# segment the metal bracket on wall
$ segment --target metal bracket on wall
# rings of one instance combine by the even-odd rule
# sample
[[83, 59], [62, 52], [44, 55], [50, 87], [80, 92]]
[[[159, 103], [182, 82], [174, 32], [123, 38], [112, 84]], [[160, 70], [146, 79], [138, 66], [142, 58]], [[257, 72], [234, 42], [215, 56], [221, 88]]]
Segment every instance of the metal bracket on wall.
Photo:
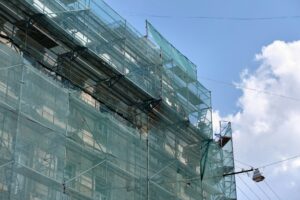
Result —
[[151, 99], [146, 100], [142, 102], [138, 103], [135, 105], [136, 107], [149, 112], [156, 108], [160, 103], [161, 103], [162, 99], [155, 99], [151, 98]]
[[113, 76], [106, 79], [104, 79], [98, 82], [98, 84], [104, 83], [108, 85], [110, 87], [114, 86], [117, 82], [121, 80], [124, 76], [123, 74], [120, 74]]
[[65, 62], [69, 62], [70, 63], [75, 60], [83, 53], [87, 50], [87, 48], [82, 46], [77, 46], [76, 48], [72, 49], [73, 50], [59, 55], [57, 60], [55, 68], [57, 72], [60, 72], [62, 70], [62, 66]]
[[87, 51], [87, 48], [82, 46], [77, 46], [76, 48], [72, 49], [73, 50], [59, 55], [59, 59], [71, 61], [75, 60], [78, 56], [80, 56], [86, 49]]

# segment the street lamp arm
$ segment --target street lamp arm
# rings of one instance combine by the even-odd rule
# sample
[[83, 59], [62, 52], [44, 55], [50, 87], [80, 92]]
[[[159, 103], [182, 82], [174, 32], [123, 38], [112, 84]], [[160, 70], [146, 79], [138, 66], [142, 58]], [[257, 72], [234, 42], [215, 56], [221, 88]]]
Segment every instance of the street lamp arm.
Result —
[[223, 174], [223, 177], [231, 175], [234, 175], [244, 173], [250, 172], [256, 170], [254, 168], [250, 168], [252, 169], [237, 171], [239, 172], [234, 172]]

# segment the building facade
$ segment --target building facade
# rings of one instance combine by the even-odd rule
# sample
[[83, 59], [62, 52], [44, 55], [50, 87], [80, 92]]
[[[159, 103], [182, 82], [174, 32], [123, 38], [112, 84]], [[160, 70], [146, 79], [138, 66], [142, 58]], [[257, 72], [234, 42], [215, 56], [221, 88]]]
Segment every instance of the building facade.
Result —
[[0, 199], [11, 200], [59, 200], [151, 200], [232, 200], [236, 199], [235, 177], [227, 174], [234, 171], [234, 162], [230, 123], [221, 123], [219, 137], [213, 137], [211, 114], [211, 93], [197, 79], [197, 67], [183, 55], [158, 32], [150, 23], [146, 21], [147, 35], [142, 35], [105, 3], [101, 0], [0, 0]]

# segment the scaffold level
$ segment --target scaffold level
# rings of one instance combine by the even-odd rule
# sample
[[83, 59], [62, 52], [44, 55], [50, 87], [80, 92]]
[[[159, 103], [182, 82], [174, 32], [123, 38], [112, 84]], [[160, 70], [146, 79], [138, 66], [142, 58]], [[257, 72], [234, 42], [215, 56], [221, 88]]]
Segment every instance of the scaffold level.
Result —
[[159, 33], [151, 23], [146, 22], [147, 34], [142, 35], [105, 3], [101, 0], [0, 0], [0, 199], [15, 200], [154, 200], [236, 200], [235, 177], [223, 175], [234, 171], [233, 149], [230, 123], [222, 123], [218, 137], [213, 136], [211, 113], [211, 93], [197, 79], [197, 67]]

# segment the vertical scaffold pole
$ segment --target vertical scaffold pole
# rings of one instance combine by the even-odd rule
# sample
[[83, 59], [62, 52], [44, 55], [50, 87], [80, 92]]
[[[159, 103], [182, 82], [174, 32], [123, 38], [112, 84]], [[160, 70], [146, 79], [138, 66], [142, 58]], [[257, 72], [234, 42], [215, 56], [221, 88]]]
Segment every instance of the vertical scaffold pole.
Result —
[[16, 167], [17, 163], [18, 165], [17, 156], [17, 151], [16, 153], [17, 147], [17, 138], [19, 134], [20, 130], [21, 110], [21, 99], [23, 94], [22, 93], [24, 81], [24, 77], [25, 67], [24, 65], [20, 65], [21, 67], [21, 73], [20, 86], [18, 103], [17, 110], [16, 109], [17, 117], [17, 125], [15, 134], [13, 138], [12, 145], [12, 162], [11, 179], [11, 183], [9, 187], [9, 199], [14, 199], [12, 195], [13, 195], [12, 189], [14, 188], [12, 187], [16, 187], [17, 181], [17, 176], [15, 175]]
[[146, 143], [147, 147], [147, 200], [150, 200], [150, 184], [149, 169], [149, 154], [150, 152], [149, 147], [150, 149], [149, 144], [149, 135], [150, 133], [148, 129], [149, 129], [149, 123], [148, 125], [149, 116], [147, 116], [147, 121], [146, 119], [147, 123], [146, 121], [147, 125], [147, 137], [146, 141], [147, 145]]

